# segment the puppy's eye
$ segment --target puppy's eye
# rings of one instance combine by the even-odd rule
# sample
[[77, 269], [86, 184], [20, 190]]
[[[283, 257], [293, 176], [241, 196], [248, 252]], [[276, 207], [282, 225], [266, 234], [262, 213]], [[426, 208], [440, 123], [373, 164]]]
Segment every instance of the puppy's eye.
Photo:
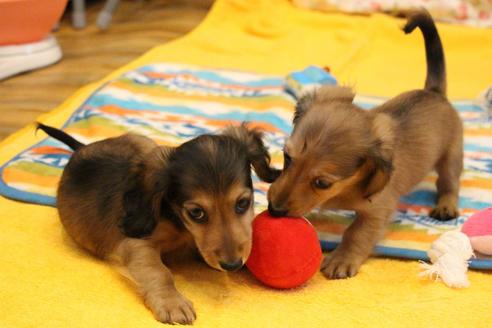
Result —
[[331, 185], [331, 183], [324, 180], [320, 178], [316, 178], [313, 182], [314, 186], [319, 189], [328, 189]]
[[249, 209], [251, 204], [251, 200], [248, 198], [240, 198], [236, 203], [235, 208], [235, 212], [238, 214], [243, 214]]
[[196, 208], [187, 209], [187, 213], [189, 217], [193, 220], [198, 223], [203, 223], [207, 221], [208, 220], [206, 212], [202, 209], [198, 207], [194, 207]]
[[287, 169], [290, 165], [292, 160], [288, 153], [287, 154], [284, 150], [284, 170]]

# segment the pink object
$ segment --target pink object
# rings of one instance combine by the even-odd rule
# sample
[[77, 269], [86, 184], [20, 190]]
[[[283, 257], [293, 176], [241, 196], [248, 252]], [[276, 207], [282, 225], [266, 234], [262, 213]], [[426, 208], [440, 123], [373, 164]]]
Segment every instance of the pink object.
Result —
[[492, 208], [488, 208], [477, 213], [468, 218], [468, 219], [463, 225], [461, 231], [469, 237], [471, 244], [473, 249], [483, 254], [488, 255], [492, 255]]

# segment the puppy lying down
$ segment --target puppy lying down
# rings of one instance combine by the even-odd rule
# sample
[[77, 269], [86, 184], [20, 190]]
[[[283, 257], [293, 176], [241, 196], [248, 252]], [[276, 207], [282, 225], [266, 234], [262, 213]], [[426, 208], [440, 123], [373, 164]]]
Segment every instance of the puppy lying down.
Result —
[[418, 26], [422, 32], [426, 47], [427, 75], [424, 89], [406, 92], [369, 111], [360, 108], [353, 104], [354, 93], [348, 87], [324, 87], [300, 99], [296, 107], [293, 132], [286, 142], [284, 152], [284, 168], [279, 178], [272, 184], [268, 194], [270, 212], [274, 215], [301, 216], [316, 207], [355, 210], [357, 217], [344, 234], [340, 246], [322, 263], [322, 272], [329, 278], [344, 278], [354, 276], [371, 252], [376, 243], [382, 236], [397, 207], [400, 196], [406, 194], [432, 170], [437, 170], [437, 205], [430, 215], [438, 220], [448, 220], [458, 215], [458, 203], [459, 179], [463, 164], [462, 122], [446, 97], [446, 80], [444, 54], [439, 36], [433, 20], [425, 10], [410, 14], [404, 29], [405, 33], [410, 33]]
[[147, 305], [160, 322], [190, 324], [197, 318], [192, 303], [176, 289], [171, 272], [160, 259], [168, 253], [187, 247], [196, 247], [207, 264], [218, 270], [234, 271], [240, 268], [248, 257], [251, 249], [251, 224], [253, 217], [253, 190], [251, 176], [251, 164], [261, 179], [271, 183], [279, 173], [270, 167], [270, 158], [258, 131], [248, 129], [245, 125], [227, 128], [221, 135], [202, 135], [175, 148], [159, 146], [150, 139], [139, 135], [128, 134], [85, 145], [60, 130], [40, 124], [38, 128], [71, 147], [74, 152], [63, 172], [57, 194], [57, 206], [61, 222], [69, 235], [81, 246], [96, 256], [120, 267], [126, 276], [135, 282]]

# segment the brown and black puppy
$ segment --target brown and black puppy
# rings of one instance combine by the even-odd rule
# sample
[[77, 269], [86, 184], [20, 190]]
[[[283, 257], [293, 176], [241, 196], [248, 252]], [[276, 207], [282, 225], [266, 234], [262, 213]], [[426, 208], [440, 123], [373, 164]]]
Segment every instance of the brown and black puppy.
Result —
[[135, 282], [147, 305], [160, 322], [190, 324], [197, 318], [192, 303], [177, 291], [171, 273], [161, 260], [168, 253], [187, 247], [196, 247], [207, 264], [216, 269], [230, 271], [238, 270], [248, 258], [251, 248], [251, 224], [253, 217], [253, 189], [251, 177], [251, 164], [261, 179], [272, 182], [280, 172], [269, 167], [270, 157], [257, 130], [248, 130], [245, 125], [227, 128], [221, 135], [203, 135], [189, 141], [176, 148], [159, 146], [147, 137], [130, 134], [84, 145], [60, 130], [39, 124], [39, 128], [51, 136], [63, 142], [75, 150], [62, 175], [57, 195], [57, 205], [61, 221], [68, 234], [80, 245], [95, 255], [123, 269], [125, 275]]
[[294, 130], [286, 142], [284, 170], [279, 178], [272, 184], [268, 195], [270, 212], [274, 215], [301, 216], [316, 207], [355, 210], [358, 217], [345, 232], [341, 244], [322, 264], [322, 272], [329, 278], [344, 278], [354, 276], [382, 236], [396, 209], [400, 196], [406, 194], [432, 170], [436, 170], [438, 174], [437, 187], [438, 194], [437, 205], [430, 215], [436, 219], [447, 220], [458, 216], [458, 203], [459, 180], [463, 164], [462, 122], [446, 97], [446, 84], [444, 56], [440, 39], [432, 18], [425, 10], [410, 14], [404, 32], [410, 34], [417, 26], [421, 30], [425, 41], [427, 68], [427, 76], [424, 89], [406, 92], [369, 111], [360, 108], [353, 104], [354, 93], [347, 87], [325, 87], [305, 96], [298, 102], [294, 119]]

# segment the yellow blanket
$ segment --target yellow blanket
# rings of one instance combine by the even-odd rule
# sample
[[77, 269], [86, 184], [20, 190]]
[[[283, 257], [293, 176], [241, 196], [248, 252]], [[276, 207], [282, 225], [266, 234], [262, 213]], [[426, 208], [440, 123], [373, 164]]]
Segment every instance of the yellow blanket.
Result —
[[[286, 0], [219, 0], [203, 24], [189, 35], [179, 40], [156, 48], [106, 78], [115, 77], [125, 70], [150, 62], [167, 61], [281, 74], [313, 64], [331, 67], [334, 74], [342, 83], [352, 85], [361, 94], [388, 96], [423, 85], [425, 70], [423, 42], [419, 32], [406, 37], [398, 28], [403, 22], [386, 16], [349, 16], [341, 14], [324, 14], [296, 9]], [[441, 327], [492, 327], [492, 312], [489, 305], [492, 294], [492, 275], [479, 272], [470, 272], [471, 288], [463, 290], [452, 290], [441, 284], [417, 279], [418, 263], [374, 258], [366, 263], [356, 277], [348, 280], [328, 281], [319, 274], [304, 288], [291, 291], [276, 291], [262, 287], [246, 271], [230, 275], [212, 270], [200, 263], [184, 261], [173, 265], [177, 286], [193, 302], [198, 313], [196, 327]], [[53, 208], [24, 204], [0, 198], [0, 327], [160, 327], [133, 288], [110, 267], [79, 250], [64, 233]], [[492, 82], [492, 31], [444, 25], [438, 25], [446, 52], [450, 98], [473, 98]], [[104, 81], [100, 81], [81, 89], [57, 109], [40, 119], [50, 124], [60, 125], [81, 102]], [[33, 126], [28, 126], [0, 144], [0, 164], [43, 136], [34, 137]]]

